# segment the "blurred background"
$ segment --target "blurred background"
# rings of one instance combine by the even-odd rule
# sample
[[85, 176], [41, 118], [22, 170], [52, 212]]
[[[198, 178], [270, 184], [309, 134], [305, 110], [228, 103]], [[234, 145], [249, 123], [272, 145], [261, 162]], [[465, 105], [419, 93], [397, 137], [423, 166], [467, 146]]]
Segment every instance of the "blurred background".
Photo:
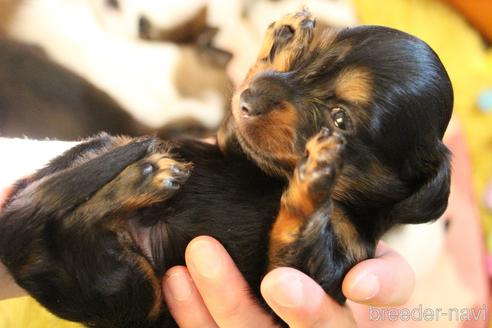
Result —
[[[163, 137], [184, 133], [194, 136], [202, 136], [212, 133], [229, 109], [229, 97], [254, 61], [266, 26], [286, 13], [306, 5], [319, 20], [331, 28], [366, 24], [390, 26], [413, 34], [428, 42], [441, 58], [451, 78], [455, 93], [454, 115], [446, 136], [446, 142], [453, 152], [453, 184], [449, 209], [437, 224], [420, 227], [401, 227], [386, 236], [386, 240], [404, 256], [414, 268], [417, 278], [415, 293], [404, 307], [412, 309], [418, 307], [486, 311], [478, 320], [465, 316], [458, 320], [443, 318], [433, 321], [377, 322], [359, 321], [360, 327], [487, 327], [490, 302], [489, 280], [492, 272], [492, 1], [487, 0], [139, 0], [0, 0], [0, 137], [56, 138], [63, 140], [76, 140], [103, 131], [133, 135], [154, 132]], [[78, 325], [59, 320], [41, 308], [31, 298], [19, 298], [0, 302], [0, 327], [74, 327]], [[359, 317], [367, 317], [367, 308], [349, 304]]]

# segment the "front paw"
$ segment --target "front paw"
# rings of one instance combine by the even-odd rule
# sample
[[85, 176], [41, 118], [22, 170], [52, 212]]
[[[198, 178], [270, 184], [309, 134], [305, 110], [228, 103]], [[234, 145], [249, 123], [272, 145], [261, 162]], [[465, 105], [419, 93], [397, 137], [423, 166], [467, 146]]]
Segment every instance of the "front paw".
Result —
[[328, 128], [323, 127], [321, 131], [309, 140], [306, 146], [306, 154], [299, 164], [296, 172], [298, 180], [306, 191], [315, 199], [324, 199], [330, 193], [343, 164], [343, 153], [345, 148], [346, 142], [345, 138], [341, 135], [337, 133], [332, 133]]
[[141, 168], [142, 180], [141, 188], [146, 190], [165, 191], [173, 192], [179, 189], [186, 181], [190, 175], [191, 169], [191, 163], [185, 163], [177, 161], [169, 157], [169, 155], [165, 154], [156, 153], [144, 159], [138, 164]]
[[277, 49], [289, 42], [296, 43], [298, 46], [310, 41], [310, 35], [316, 24], [315, 20], [308, 10], [304, 9], [298, 12], [286, 15], [279, 20], [273, 23], [268, 31], [268, 32], [273, 34], [273, 38], [277, 44]]
[[146, 206], [167, 200], [174, 195], [176, 191], [182, 187], [186, 182], [191, 173], [192, 164], [178, 161], [172, 158], [170, 154], [157, 152], [151, 154], [126, 168], [112, 181], [99, 192], [97, 196], [101, 199], [117, 204], [122, 204], [123, 208], [132, 209]]
[[315, 25], [315, 20], [308, 11], [305, 9], [296, 13], [288, 14], [270, 25], [267, 31], [261, 46], [258, 59], [261, 63], [265, 63], [270, 65], [277, 70], [284, 71], [291, 69], [290, 66], [308, 50], [313, 37], [313, 32]]

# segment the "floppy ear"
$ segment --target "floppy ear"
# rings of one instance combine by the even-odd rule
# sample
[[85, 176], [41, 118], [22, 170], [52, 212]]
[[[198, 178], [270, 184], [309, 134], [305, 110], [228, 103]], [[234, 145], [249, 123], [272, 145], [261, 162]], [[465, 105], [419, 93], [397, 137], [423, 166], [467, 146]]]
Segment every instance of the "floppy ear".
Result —
[[446, 147], [441, 142], [438, 146], [439, 151], [442, 155], [439, 164], [430, 177], [417, 191], [404, 200], [396, 204], [390, 212], [388, 217], [391, 222], [397, 223], [414, 224], [430, 222], [437, 219], [443, 214], [447, 207], [450, 190], [450, 182], [451, 173], [450, 154]]

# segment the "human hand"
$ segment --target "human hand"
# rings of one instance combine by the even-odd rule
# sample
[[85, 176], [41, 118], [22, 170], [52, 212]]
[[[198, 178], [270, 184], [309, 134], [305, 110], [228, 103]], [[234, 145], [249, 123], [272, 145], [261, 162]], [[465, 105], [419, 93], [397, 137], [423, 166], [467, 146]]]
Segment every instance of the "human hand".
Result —
[[[197, 237], [189, 244], [186, 251], [186, 267], [178, 266], [171, 268], [164, 277], [163, 290], [168, 307], [181, 328], [196, 327], [275, 327], [276, 325], [269, 314], [257, 303], [251, 294], [247, 284], [223, 246], [211, 237]], [[360, 323], [369, 320], [368, 315], [360, 311], [354, 316], [348, 306], [341, 306], [330, 298], [315, 281], [299, 271], [291, 268], [277, 268], [266, 275], [261, 284], [262, 295], [271, 308], [291, 327], [356, 327], [356, 322]], [[348, 299], [356, 302], [378, 306], [397, 305], [405, 302], [411, 295], [414, 283], [414, 274], [408, 264], [384, 243], [380, 242], [377, 249], [376, 258], [363, 261], [351, 269], [346, 276], [343, 283], [343, 291]]]

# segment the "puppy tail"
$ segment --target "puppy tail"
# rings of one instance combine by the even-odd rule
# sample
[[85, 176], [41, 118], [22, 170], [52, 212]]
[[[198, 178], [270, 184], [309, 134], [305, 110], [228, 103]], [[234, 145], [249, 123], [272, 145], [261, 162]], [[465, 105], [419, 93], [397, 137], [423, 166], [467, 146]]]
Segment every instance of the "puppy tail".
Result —
[[441, 142], [439, 149], [441, 154], [443, 155], [437, 168], [428, 180], [421, 186], [419, 190], [404, 200], [396, 204], [390, 212], [388, 218], [393, 222], [407, 224], [416, 224], [429, 222], [437, 219], [443, 214], [447, 207], [451, 181], [451, 175], [450, 152]]

